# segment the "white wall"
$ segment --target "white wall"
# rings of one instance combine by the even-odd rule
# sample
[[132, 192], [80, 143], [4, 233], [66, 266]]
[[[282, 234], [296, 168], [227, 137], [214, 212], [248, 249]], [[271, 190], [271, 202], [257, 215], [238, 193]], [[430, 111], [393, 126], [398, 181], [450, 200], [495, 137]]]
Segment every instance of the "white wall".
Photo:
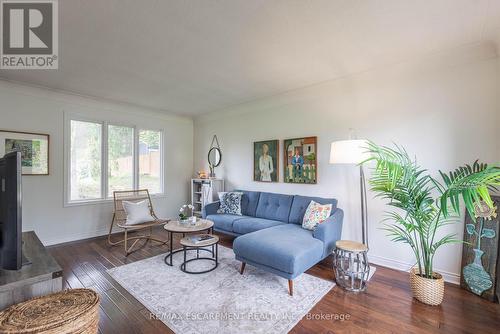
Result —
[[[360, 240], [359, 187], [357, 169], [353, 167], [328, 164], [330, 142], [348, 138], [348, 128], [355, 128], [359, 138], [367, 138], [381, 144], [396, 142], [418, 157], [418, 161], [435, 176], [439, 168], [446, 171], [478, 159], [488, 162], [500, 161], [499, 136], [500, 132], [499, 67], [496, 49], [490, 45], [478, 45], [444, 54], [439, 54], [421, 61], [403, 63], [267, 98], [209, 114], [195, 120], [195, 170], [207, 169], [206, 156], [212, 135], [217, 133], [223, 153], [223, 163], [215, 172], [225, 179], [229, 188], [332, 197], [338, 198], [340, 207], [345, 210], [343, 238]], [[302, 136], [318, 136], [318, 185], [269, 184], [253, 182], [253, 142], [258, 140], [294, 138]], [[373, 262], [406, 270], [413, 263], [412, 254], [408, 246], [391, 242], [379, 228], [385, 207], [381, 201], [369, 194], [369, 212], [370, 258]], [[435, 266], [448, 280], [457, 282], [460, 269], [461, 245], [444, 246], [436, 255]], [[463, 224], [457, 224], [447, 229], [462, 236]], [[284, 165], [280, 151], [280, 168]], [[280, 170], [280, 181], [283, 174]]]
[[193, 156], [193, 121], [188, 118], [172, 116], [149, 110], [122, 104], [111, 103], [0, 81], [0, 129], [33, 132], [46, 133], [50, 135], [50, 176], [23, 176], [23, 230], [34, 230], [45, 245], [87, 238], [107, 233], [112, 214], [112, 203], [63, 207], [63, 114], [68, 112], [111, 121], [134, 124], [148, 128], [163, 129], [164, 133], [165, 177], [165, 196], [154, 199], [155, 211], [161, 217], [176, 217], [179, 205], [188, 202], [189, 180], [192, 174]]

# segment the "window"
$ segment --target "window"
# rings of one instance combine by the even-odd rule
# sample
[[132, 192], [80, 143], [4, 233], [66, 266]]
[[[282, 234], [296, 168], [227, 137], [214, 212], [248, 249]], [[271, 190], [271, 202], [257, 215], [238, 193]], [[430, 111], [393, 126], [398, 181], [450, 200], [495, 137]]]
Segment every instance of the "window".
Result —
[[109, 125], [108, 130], [108, 197], [112, 196], [113, 192], [119, 190], [129, 190], [134, 188], [134, 128], [121, 126]]
[[102, 179], [101, 180], [102, 152], [102, 125], [98, 123], [75, 121], [71, 121], [70, 177], [70, 196], [71, 200], [76, 200], [97, 199], [101, 197]]
[[144, 189], [148, 189], [152, 192], [161, 192], [161, 173], [160, 144], [161, 134], [159, 131], [141, 130], [139, 133], [139, 188]]
[[162, 132], [157, 130], [141, 129], [134, 126], [125, 126], [102, 122], [74, 119], [70, 119], [67, 126], [68, 132], [66, 139], [68, 143], [66, 150], [67, 158], [67, 171], [66, 184], [67, 193], [66, 198], [68, 203], [73, 203], [104, 200], [112, 197], [115, 190], [148, 189], [151, 194], [163, 193]]

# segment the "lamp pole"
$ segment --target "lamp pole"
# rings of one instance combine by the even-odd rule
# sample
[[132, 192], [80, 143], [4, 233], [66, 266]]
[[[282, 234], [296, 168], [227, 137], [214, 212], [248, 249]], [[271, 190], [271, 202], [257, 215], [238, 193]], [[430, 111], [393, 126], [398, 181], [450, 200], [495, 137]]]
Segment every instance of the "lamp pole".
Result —
[[359, 166], [360, 170], [360, 196], [361, 210], [362, 232], [362, 242], [368, 246], [368, 229], [367, 231], [368, 226], [367, 222], [368, 218], [367, 205], [367, 201], [366, 186], [364, 170], [362, 165]]

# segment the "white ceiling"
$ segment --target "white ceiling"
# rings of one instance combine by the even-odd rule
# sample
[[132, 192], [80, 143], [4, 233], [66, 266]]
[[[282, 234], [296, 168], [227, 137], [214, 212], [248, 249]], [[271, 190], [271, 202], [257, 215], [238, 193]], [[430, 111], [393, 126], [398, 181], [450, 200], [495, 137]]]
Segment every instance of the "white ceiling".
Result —
[[396, 62], [467, 44], [498, 39], [500, 28], [500, 0], [309, 0], [175, 0], [59, 0], [60, 48], [59, 70], [0, 70], [0, 77], [95, 97], [104, 98], [191, 116], [226, 108], [233, 105]]

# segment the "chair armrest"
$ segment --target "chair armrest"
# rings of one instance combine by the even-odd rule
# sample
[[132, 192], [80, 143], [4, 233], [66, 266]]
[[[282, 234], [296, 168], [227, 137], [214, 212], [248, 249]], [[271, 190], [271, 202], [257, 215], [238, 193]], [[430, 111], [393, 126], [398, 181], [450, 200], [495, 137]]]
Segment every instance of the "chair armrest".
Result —
[[220, 203], [221, 202], [217, 201], [208, 204], [203, 207], [202, 212], [202, 218], [206, 218], [206, 216], [213, 214], [217, 214], [217, 210], [219, 209]]
[[317, 226], [313, 233], [313, 237], [320, 240], [324, 242], [324, 252], [323, 257], [328, 256], [335, 248], [335, 242], [341, 239], [342, 226], [343, 218], [344, 214], [342, 209], [336, 209], [334, 213], [326, 220], [322, 223]]

